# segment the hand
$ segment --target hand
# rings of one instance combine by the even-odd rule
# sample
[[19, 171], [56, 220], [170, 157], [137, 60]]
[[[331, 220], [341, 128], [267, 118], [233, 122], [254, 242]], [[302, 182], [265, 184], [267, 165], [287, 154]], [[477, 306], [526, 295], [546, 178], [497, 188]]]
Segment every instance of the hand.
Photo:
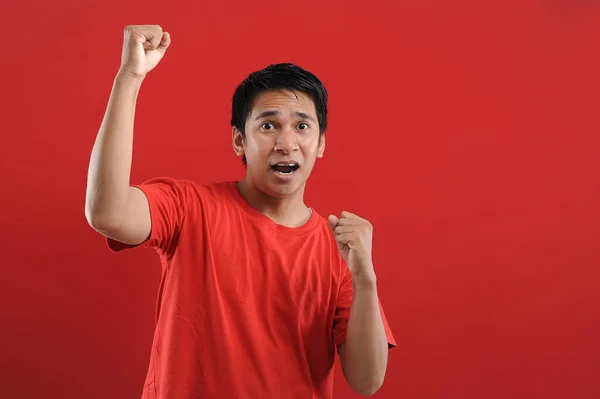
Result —
[[171, 42], [170, 34], [163, 31], [161, 27], [157, 25], [140, 25], [138, 26], [127, 26], [125, 29], [122, 56], [122, 60], [120, 72], [128, 73], [136, 77], [144, 78], [148, 72], [155, 68], [164, 55]]
[[372, 235], [373, 227], [370, 222], [354, 214], [344, 211], [339, 219], [334, 215], [330, 215], [328, 219], [330, 226], [333, 231], [341, 256], [347, 264], [353, 277], [364, 275], [374, 275], [372, 260]]

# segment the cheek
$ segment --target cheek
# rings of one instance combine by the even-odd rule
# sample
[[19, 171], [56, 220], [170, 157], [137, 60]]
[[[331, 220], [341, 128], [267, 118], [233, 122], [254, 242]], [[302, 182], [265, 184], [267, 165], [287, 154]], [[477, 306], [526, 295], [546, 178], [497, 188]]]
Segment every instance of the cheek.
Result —
[[304, 153], [308, 155], [317, 155], [319, 146], [319, 142], [318, 138], [311, 137], [307, 137], [302, 140], [301, 140], [300, 146], [304, 149]]
[[269, 156], [273, 149], [274, 145], [269, 137], [264, 135], [255, 135], [254, 137], [248, 138], [245, 149], [246, 153], [251, 154], [250, 157], [255, 158], [263, 158]]

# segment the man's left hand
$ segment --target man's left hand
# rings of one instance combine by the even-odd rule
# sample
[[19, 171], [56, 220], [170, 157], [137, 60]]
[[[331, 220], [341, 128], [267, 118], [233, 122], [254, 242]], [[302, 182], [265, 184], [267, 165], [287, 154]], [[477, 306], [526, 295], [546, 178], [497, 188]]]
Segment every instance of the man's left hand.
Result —
[[372, 239], [373, 227], [370, 222], [350, 212], [344, 211], [339, 218], [334, 215], [330, 215], [328, 219], [330, 226], [333, 231], [341, 255], [348, 266], [353, 278], [359, 276], [372, 276], [374, 272], [372, 260]]

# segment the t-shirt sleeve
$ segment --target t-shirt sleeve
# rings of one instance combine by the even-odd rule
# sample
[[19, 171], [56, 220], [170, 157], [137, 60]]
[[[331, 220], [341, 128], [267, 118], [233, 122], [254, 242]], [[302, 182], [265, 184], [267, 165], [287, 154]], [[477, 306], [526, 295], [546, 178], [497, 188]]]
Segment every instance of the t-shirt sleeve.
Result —
[[[349, 317], [352, 301], [353, 287], [351, 273], [347, 269], [342, 281], [334, 318], [333, 335], [334, 342], [337, 348], [344, 343], [345, 343]], [[379, 307], [388, 342], [388, 347], [391, 348], [396, 347], [396, 342], [391, 331], [380, 301], [379, 302]]]
[[107, 242], [108, 246], [112, 251], [117, 252], [132, 248], [138, 248], [151, 247], [162, 253], [168, 253], [174, 249], [186, 212], [186, 199], [187, 197], [186, 186], [182, 181], [170, 178], [162, 177], [151, 179], [139, 185], [133, 185], [144, 193], [148, 201], [149, 205], [151, 221], [151, 231], [149, 236], [143, 243], [136, 245], [131, 245], [123, 243], [111, 238], [107, 238]]

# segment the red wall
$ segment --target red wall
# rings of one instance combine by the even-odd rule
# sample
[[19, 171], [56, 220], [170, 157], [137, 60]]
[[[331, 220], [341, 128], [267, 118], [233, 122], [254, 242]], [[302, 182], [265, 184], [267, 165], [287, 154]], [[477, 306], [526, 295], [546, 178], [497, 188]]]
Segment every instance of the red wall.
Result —
[[[0, 398], [132, 398], [140, 395], [148, 360], [159, 275], [158, 257], [150, 250], [111, 254], [100, 236], [85, 224], [84, 203], [88, 159], [119, 63], [123, 28], [127, 24], [159, 23], [172, 34], [173, 43], [165, 59], [144, 83], [138, 107], [132, 182], [163, 175], [207, 181], [242, 177], [243, 170], [230, 145], [230, 99], [236, 84], [249, 72], [280, 60], [296, 62], [320, 75], [330, 91], [330, 127], [325, 158], [318, 162], [308, 188], [308, 202], [322, 215], [347, 209], [369, 218], [375, 226], [374, 249], [381, 298], [400, 346], [390, 355], [389, 373], [378, 398], [452, 398], [461, 399], [598, 398], [600, 366], [600, 80], [600, 12], [597, 2], [580, 0], [335, 2], [221, 1], [136, 2], [63, 0], [54, 2], [3, 0], [0, 10], [1, 142], [0, 259]], [[338, 372], [335, 398], [356, 398]]]

